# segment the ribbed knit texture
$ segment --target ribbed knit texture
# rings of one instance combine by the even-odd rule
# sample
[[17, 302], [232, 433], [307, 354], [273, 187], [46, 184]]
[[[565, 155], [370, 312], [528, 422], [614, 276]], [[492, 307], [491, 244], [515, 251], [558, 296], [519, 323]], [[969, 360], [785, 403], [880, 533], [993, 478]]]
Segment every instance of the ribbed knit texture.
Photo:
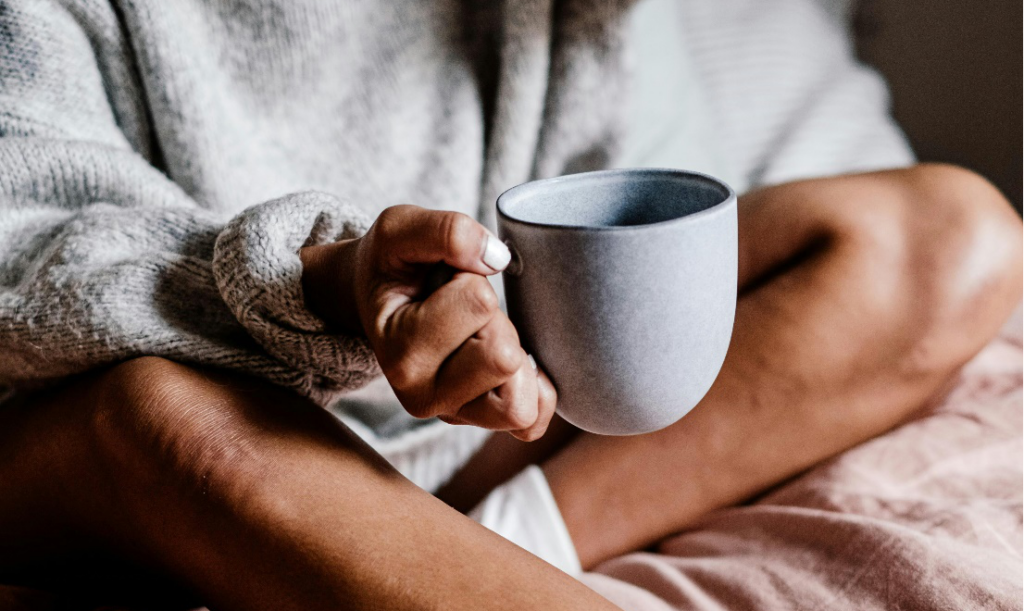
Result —
[[[333, 334], [303, 305], [299, 248], [362, 234], [382, 208], [399, 203], [460, 210], [493, 225], [493, 202], [499, 191], [532, 178], [623, 165], [682, 165], [716, 172], [740, 189], [763, 182], [904, 164], [912, 157], [886, 113], [886, 91], [875, 74], [855, 64], [840, 27], [810, 0], [497, 0], [491, 3], [452, 0], [223, 0], [0, 0], [0, 386], [27, 388], [144, 354], [258, 375], [327, 405], [378, 374], [375, 359], [362, 340]], [[428, 488], [440, 482], [483, 438], [472, 431], [461, 441], [422, 432], [402, 436], [412, 426], [406, 421], [382, 438], [370, 428], [363, 433]], [[427, 455], [426, 446], [456, 448], [433, 469], [408, 457]], [[378, 409], [393, 415], [397, 405], [385, 399]]]

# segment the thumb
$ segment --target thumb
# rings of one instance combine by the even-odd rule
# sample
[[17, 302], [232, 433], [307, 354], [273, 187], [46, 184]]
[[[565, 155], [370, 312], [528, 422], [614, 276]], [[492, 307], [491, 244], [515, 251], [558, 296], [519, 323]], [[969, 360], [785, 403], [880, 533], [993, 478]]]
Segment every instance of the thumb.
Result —
[[485, 275], [490, 275], [504, 270], [511, 260], [511, 252], [499, 239], [482, 225], [468, 216], [457, 212], [429, 210], [415, 206], [403, 205], [386, 209], [378, 219], [375, 227], [385, 245], [388, 257], [396, 264], [425, 264], [444, 263], [458, 270]]

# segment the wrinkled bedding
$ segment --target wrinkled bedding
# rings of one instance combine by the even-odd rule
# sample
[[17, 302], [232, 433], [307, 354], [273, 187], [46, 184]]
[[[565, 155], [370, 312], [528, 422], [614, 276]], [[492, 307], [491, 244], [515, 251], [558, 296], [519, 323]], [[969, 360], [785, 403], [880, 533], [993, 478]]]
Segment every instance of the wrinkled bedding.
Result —
[[[606, 562], [581, 579], [627, 611], [786, 609], [928, 610], [949, 609], [1022, 610], [1022, 359], [1020, 310], [1000, 335], [964, 369], [954, 389], [940, 405], [894, 431], [856, 447], [772, 491], [750, 504], [713, 513], [692, 529], [667, 539], [650, 552], [634, 553]], [[0, 609], [53, 609], [53, 598], [42, 593], [0, 586]]]
[[954, 390], [938, 408], [885, 435], [861, 445], [783, 485], [749, 505], [716, 512], [689, 531], [667, 539], [649, 553], [634, 553], [607, 562], [583, 578], [588, 585], [628, 611], [786, 609], [928, 610], [937, 609], [1022, 609], [1022, 368], [1020, 311], [999, 336], [964, 369]]

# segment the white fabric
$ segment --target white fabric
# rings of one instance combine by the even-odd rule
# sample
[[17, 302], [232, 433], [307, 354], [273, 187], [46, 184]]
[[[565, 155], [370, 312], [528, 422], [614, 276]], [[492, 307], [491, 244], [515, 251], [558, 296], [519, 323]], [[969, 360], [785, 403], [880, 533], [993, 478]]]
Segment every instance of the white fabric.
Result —
[[582, 571], [579, 559], [567, 528], [542, 470], [532, 464], [506, 483], [492, 491], [468, 516], [477, 522], [570, 575], [579, 575]]

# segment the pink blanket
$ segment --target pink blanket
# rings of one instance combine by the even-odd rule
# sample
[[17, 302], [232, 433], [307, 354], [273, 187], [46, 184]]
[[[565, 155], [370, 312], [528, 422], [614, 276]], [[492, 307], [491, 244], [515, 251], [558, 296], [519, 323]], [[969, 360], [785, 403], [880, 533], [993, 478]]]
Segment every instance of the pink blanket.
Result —
[[929, 610], [934, 609], [1022, 609], [1022, 376], [1021, 321], [1018, 314], [1002, 335], [966, 367], [956, 388], [939, 408], [892, 432], [857, 447], [782, 486], [752, 504], [711, 514], [692, 530], [667, 539], [652, 553], [635, 553], [606, 562], [583, 578], [588, 585], [628, 611], [783, 609]]

